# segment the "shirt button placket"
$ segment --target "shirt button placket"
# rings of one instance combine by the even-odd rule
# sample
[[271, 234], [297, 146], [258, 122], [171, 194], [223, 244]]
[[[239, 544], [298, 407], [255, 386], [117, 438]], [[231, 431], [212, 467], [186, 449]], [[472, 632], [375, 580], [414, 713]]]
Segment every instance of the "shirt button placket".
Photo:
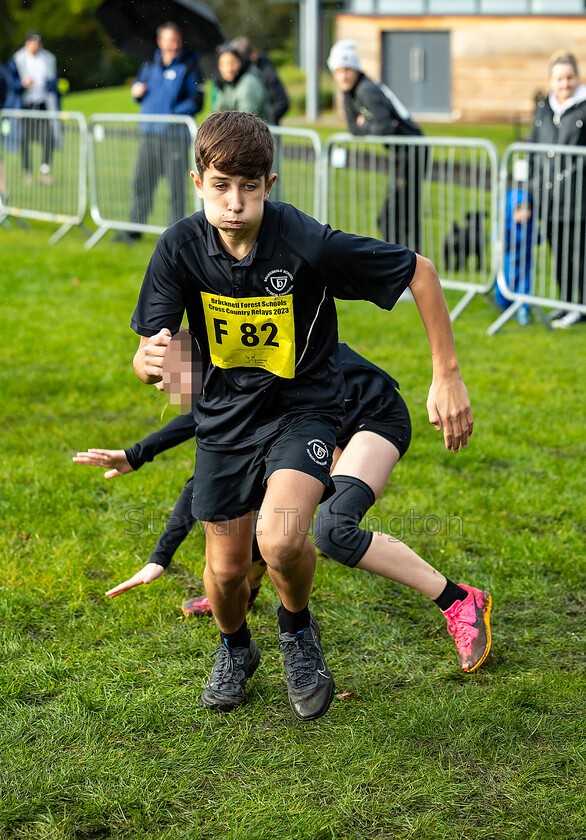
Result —
[[232, 290], [233, 294], [239, 296], [242, 292], [244, 281], [244, 273], [242, 269], [237, 267], [232, 267]]

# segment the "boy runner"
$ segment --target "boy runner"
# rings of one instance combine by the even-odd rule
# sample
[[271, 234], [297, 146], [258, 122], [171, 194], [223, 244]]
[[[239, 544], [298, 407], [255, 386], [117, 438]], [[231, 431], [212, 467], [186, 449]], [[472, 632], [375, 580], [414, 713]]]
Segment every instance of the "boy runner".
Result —
[[194, 412], [198, 431], [192, 515], [203, 523], [206, 536], [205, 588], [221, 636], [216, 661], [201, 697], [202, 705], [226, 711], [245, 702], [245, 683], [259, 665], [260, 654], [246, 624], [252, 539], [256, 529], [259, 547], [282, 604], [278, 611], [279, 645], [283, 653], [289, 700], [296, 718], [307, 722], [328, 711], [335, 685], [322, 653], [318, 623], [308, 607], [317, 554], [308, 534], [317, 505], [332, 494], [330, 471], [336, 431], [343, 418], [343, 381], [339, 358], [334, 297], [369, 300], [389, 310], [409, 285], [425, 326], [431, 351], [434, 374], [427, 403], [431, 423], [443, 431], [446, 448], [453, 451], [466, 446], [473, 422], [470, 405], [457, 362], [450, 320], [437, 273], [430, 261], [403, 247], [333, 230], [286, 204], [266, 201], [277, 176], [271, 173], [274, 140], [266, 123], [253, 115], [231, 111], [211, 114], [199, 128], [195, 145], [196, 169], [191, 175], [205, 209], [175, 224], [160, 237], [145, 276], [131, 325], [141, 337], [133, 368], [141, 381], [150, 384], [160, 381], [165, 351], [185, 312], [203, 358], [203, 390]]

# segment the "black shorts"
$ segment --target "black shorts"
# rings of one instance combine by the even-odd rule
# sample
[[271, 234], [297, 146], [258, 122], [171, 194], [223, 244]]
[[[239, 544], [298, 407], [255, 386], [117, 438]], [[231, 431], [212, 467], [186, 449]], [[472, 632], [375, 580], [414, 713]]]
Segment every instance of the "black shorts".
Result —
[[207, 450], [199, 446], [196, 453], [192, 515], [199, 520], [211, 522], [235, 519], [260, 508], [265, 494], [267, 480], [277, 469], [293, 469], [315, 477], [325, 485], [322, 501], [331, 496], [334, 491], [330, 473], [333, 452], [336, 445], [335, 428], [332, 422], [313, 416], [305, 416], [298, 419], [254, 445], [235, 450]]
[[370, 431], [379, 435], [392, 443], [399, 450], [400, 458], [404, 455], [410, 445], [412, 430], [409, 412], [406, 404], [399, 392], [394, 387], [387, 387], [384, 393], [384, 401], [374, 409], [366, 412], [359, 407], [347, 409], [343, 425], [338, 434], [337, 444], [342, 450], [346, 447], [353, 435], [360, 431]]

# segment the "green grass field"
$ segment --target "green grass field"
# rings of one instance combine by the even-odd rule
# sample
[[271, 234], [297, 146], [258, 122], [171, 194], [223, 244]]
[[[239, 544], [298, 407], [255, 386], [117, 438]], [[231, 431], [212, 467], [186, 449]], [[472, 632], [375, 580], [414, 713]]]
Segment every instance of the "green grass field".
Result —
[[[0, 839], [5, 840], [403, 840], [583, 840], [585, 818], [586, 597], [584, 476], [586, 468], [585, 328], [550, 333], [538, 325], [520, 329], [514, 321], [494, 337], [485, 334], [496, 313], [488, 301], [478, 298], [455, 323], [457, 349], [474, 408], [476, 427], [468, 451], [449, 455], [427, 420], [425, 404], [431, 369], [424, 331], [413, 304], [401, 303], [389, 314], [365, 303], [339, 303], [341, 337], [398, 378], [412, 414], [414, 438], [410, 449], [372, 513], [451, 579], [488, 588], [493, 593], [493, 650], [485, 665], [473, 676], [459, 672], [454, 646], [438, 608], [414, 591], [319, 558], [311, 604], [322, 625], [324, 648], [339, 694], [327, 715], [313, 724], [298, 725], [289, 709], [276, 636], [276, 592], [266, 584], [248, 620], [264, 658], [249, 686], [249, 705], [226, 716], [197, 707], [217, 638], [213, 620], [184, 620], [178, 607], [183, 598], [202, 592], [203, 538], [196, 526], [165, 577], [111, 601], [103, 593], [144, 565], [193, 465], [193, 446], [184, 444], [134, 475], [106, 482], [101, 471], [72, 464], [74, 452], [93, 446], [127, 447], [173, 414], [163, 395], [138, 383], [130, 364], [138, 341], [128, 324], [155, 237], [129, 248], [109, 236], [88, 253], [77, 230], [52, 247], [47, 245], [52, 226], [36, 223], [28, 230], [0, 227], [2, 312], [7, 338], [1, 376], [4, 409], [1, 508], [0, 630], [4, 653], [0, 667]], [[448, 292], [451, 307], [459, 294]]]

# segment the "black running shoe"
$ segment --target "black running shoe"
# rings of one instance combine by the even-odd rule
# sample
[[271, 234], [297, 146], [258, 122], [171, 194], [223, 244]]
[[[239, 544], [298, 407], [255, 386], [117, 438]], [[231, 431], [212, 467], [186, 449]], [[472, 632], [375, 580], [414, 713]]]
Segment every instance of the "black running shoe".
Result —
[[260, 654], [255, 641], [251, 640], [250, 647], [237, 647], [230, 649], [224, 644], [220, 644], [215, 652], [216, 660], [208, 681], [201, 695], [200, 704], [214, 710], [229, 711], [246, 703], [245, 686], [248, 678], [253, 675], [260, 661]]
[[326, 664], [320, 644], [320, 630], [315, 617], [311, 615], [310, 626], [296, 633], [279, 633], [279, 647], [283, 654], [287, 682], [289, 701], [294, 714], [300, 721], [309, 721], [321, 717], [328, 709], [334, 696], [335, 688], [333, 677]]

